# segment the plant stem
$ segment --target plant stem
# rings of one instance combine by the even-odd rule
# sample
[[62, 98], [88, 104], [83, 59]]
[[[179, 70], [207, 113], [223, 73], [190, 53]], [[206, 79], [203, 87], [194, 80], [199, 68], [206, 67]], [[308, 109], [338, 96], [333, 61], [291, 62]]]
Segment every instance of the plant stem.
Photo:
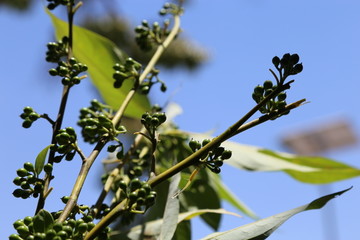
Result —
[[[69, 199], [62, 213], [57, 221], [59, 222], [63, 222], [71, 212], [73, 208], [76, 204], [77, 200], [87, 176], [90, 169], [95, 160], [99, 153], [108, 141], [105, 139], [101, 139], [98, 143], [93, 151], [88, 158], [84, 160], [80, 170], [79, 174], [75, 183]], [[161, 46], [159, 45], [155, 53], [142, 73], [139, 78], [139, 83], [145, 80], [146, 77], [152, 70], [162, 54], [169, 45], [174, 39], [178, 33], [180, 28], [180, 17], [176, 15], [174, 17], [174, 25], [170, 33]], [[117, 112], [112, 120], [112, 122], [115, 127], [119, 125], [126, 109], [136, 92], [136, 88], [130, 90]]]

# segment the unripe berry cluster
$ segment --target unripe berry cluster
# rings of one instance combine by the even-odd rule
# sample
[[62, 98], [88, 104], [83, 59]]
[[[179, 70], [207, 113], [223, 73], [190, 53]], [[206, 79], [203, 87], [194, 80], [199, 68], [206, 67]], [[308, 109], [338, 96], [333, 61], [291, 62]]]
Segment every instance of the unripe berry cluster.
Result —
[[92, 143], [98, 142], [100, 139], [104, 137], [110, 140], [114, 140], [118, 141], [117, 136], [122, 133], [125, 133], [126, 131], [125, 127], [121, 125], [115, 128], [111, 120], [112, 118], [112, 111], [110, 107], [100, 103], [96, 100], [91, 100], [91, 106], [87, 108], [81, 108], [80, 113], [78, 124], [82, 129], [81, 133], [84, 139], [84, 141]]
[[57, 68], [53, 68], [49, 70], [49, 74], [52, 76], [58, 76], [62, 77], [62, 84], [72, 86], [76, 84], [79, 84], [82, 78], [82, 77], [77, 76], [81, 73], [87, 71], [88, 67], [84, 64], [79, 62], [74, 58], [70, 58], [68, 63], [64, 61], [60, 61], [58, 62], [58, 66]]
[[[39, 178], [35, 172], [35, 169], [33, 164], [29, 162], [25, 162], [27, 163], [24, 163], [23, 168], [21, 168], [17, 170], [17, 174], [18, 176], [14, 178], [13, 182], [15, 185], [21, 187], [19, 188], [18, 188], [13, 191], [13, 195], [18, 198], [22, 198], [25, 199], [30, 197], [31, 196], [37, 198], [43, 189], [43, 185], [44, 183], [43, 179]], [[50, 167], [52, 171], [52, 164], [48, 164], [44, 166], [45, 171], [49, 171]]]
[[169, 14], [176, 15], [180, 15], [183, 11], [184, 9], [181, 7], [175, 4], [171, 3], [165, 3], [162, 8], [159, 12], [160, 15], [163, 16]]
[[292, 75], [295, 75], [299, 73], [303, 70], [303, 66], [302, 63], [299, 63], [299, 58], [298, 54], [293, 54], [285, 53], [281, 59], [279, 57], [275, 56], [272, 60], [272, 62], [277, 70], [282, 74], [282, 76], [283, 82], [288, 76]]
[[148, 76], [144, 80], [141, 84], [140, 88], [139, 88], [141, 93], [146, 95], [147, 94], [149, 93], [151, 88], [154, 84], [159, 83], [161, 84], [160, 90], [163, 92], [165, 92], [167, 88], [164, 82], [159, 79], [158, 75], [160, 72], [159, 70], [154, 68], [155, 69], [152, 69]]
[[[285, 92], [282, 92], [275, 96], [266, 103], [266, 105], [262, 106], [259, 110], [260, 112], [264, 114], [268, 114], [284, 109], [287, 104], [285, 100], [287, 96]], [[254, 93], [253, 91], [252, 97], [255, 101], [257, 103], [261, 102], [262, 100], [274, 91], [277, 87], [277, 85], [274, 85], [271, 80], [267, 80], [262, 84], [264, 85], [259, 85], [254, 88]], [[289, 112], [286, 112], [281, 115], [287, 114]]]
[[[29, 216], [22, 219], [17, 220], [13, 225], [17, 232], [17, 234], [13, 234], [9, 236], [9, 240], [70, 240], [68, 239], [77, 240], [82, 240], [87, 232], [91, 230], [96, 225], [92, 221], [92, 217], [86, 216], [77, 220], [71, 219], [65, 221], [61, 223], [57, 222], [48, 223], [48, 228], [46, 229], [33, 226], [37, 224], [36, 216], [32, 217]], [[98, 236], [96, 239], [99, 240], [105, 240], [110, 239], [108, 236], [109, 228], [105, 228]]]
[[28, 106], [23, 109], [23, 113], [19, 116], [24, 120], [22, 124], [22, 125], [24, 128], [28, 128], [31, 127], [32, 123], [41, 117], [41, 115], [35, 112], [31, 107]]
[[65, 159], [69, 161], [73, 159], [74, 155], [76, 154], [77, 144], [77, 136], [75, 130], [71, 127], [67, 127], [67, 128], [59, 130], [57, 135], [55, 137], [56, 144], [51, 146], [51, 150], [61, 154], [60, 156], [56, 156], [54, 159], [55, 162], [60, 162], [64, 156], [66, 158]]
[[74, 2], [74, 0], [47, 0], [49, 3], [47, 7], [50, 11], [51, 10], [55, 9], [58, 5], [65, 5], [65, 6], [69, 4], [73, 4]]
[[115, 80], [114, 85], [115, 88], [120, 88], [125, 80], [128, 80], [137, 81], [140, 75], [142, 65], [133, 59], [131, 58], [127, 58], [124, 64], [121, 64], [117, 63], [112, 67], [115, 71], [113, 75], [113, 79]]
[[145, 20], [143, 20], [142, 23], [135, 28], [136, 37], [135, 38], [136, 42], [140, 48], [140, 49], [144, 51], [148, 51], [152, 50], [154, 46], [160, 45], [163, 41], [165, 37], [169, 35], [170, 31], [168, 30], [169, 22], [168, 20], [165, 21], [163, 27], [160, 27], [160, 25], [158, 22], [154, 22], [150, 27], [150, 24]]
[[141, 118], [141, 122], [148, 131], [149, 133], [153, 133], [158, 127], [166, 121], [166, 117], [165, 113], [157, 112], [151, 114], [147, 112], [143, 114]]
[[125, 193], [126, 193], [127, 198], [129, 198], [130, 202], [129, 206], [131, 206], [131, 209], [141, 210], [143, 206], [144, 207], [147, 208], [151, 206], [155, 203], [156, 193], [156, 192], [151, 190], [151, 186], [146, 182], [142, 181], [138, 178], [133, 178], [128, 185], [124, 181], [120, 181], [119, 184], [119, 188]]
[[[223, 147], [219, 146], [210, 151], [200, 158], [200, 163], [203, 164], [213, 172], [217, 174], [221, 172], [221, 171], [220, 167], [223, 165], [223, 161], [231, 158], [232, 154], [233, 153], [229, 150], [225, 150]], [[193, 139], [189, 141], [189, 146], [192, 151], [195, 152], [210, 142], [212, 140], [206, 139], [204, 139], [201, 144], [200, 142]]]
[[48, 62], [52, 62], [56, 63], [60, 61], [62, 57], [66, 56], [67, 54], [68, 37], [64, 36], [62, 39], [57, 42], [49, 42], [47, 45], [46, 60]]

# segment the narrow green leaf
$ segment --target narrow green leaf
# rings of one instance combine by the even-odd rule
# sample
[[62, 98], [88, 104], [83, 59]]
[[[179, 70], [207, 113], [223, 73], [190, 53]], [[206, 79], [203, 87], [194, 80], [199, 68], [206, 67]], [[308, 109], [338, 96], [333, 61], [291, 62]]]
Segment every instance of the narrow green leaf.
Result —
[[[130, 81], [125, 81], [123, 85], [120, 89], [115, 89], [113, 86], [114, 81], [112, 77], [114, 71], [112, 68], [115, 63], [124, 61], [127, 57], [125, 53], [116, 47], [116, 45], [108, 39], [93, 32], [78, 26], [74, 26], [73, 31], [73, 54], [80, 62], [85, 63], [88, 67], [88, 72], [93, 83], [106, 103], [116, 110], [120, 106], [128, 92], [133, 87], [133, 83]], [[142, 95], [136, 94], [124, 114], [129, 117], [138, 118], [146, 111], [150, 109], [150, 103], [146, 96]], [[57, 39], [60, 39], [64, 36], [68, 36], [68, 24], [55, 16], [47, 10], [48, 15], [50, 16], [55, 29]]]
[[51, 229], [52, 225], [54, 224], [54, 220], [51, 214], [45, 210], [43, 209], [39, 211], [33, 219], [33, 224], [34, 232], [46, 233], [47, 230]]
[[46, 157], [49, 149], [52, 146], [50, 145], [41, 150], [40, 152], [37, 156], [35, 162], [35, 172], [37, 176], [41, 173], [45, 164]]
[[258, 218], [254, 212], [239, 199], [237, 198], [235, 194], [233, 194], [229, 188], [221, 181], [220, 177], [216, 174], [209, 174], [210, 178], [209, 177], [210, 182], [214, 187], [216, 191], [219, 195], [221, 199], [226, 201], [248, 216], [254, 219], [258, 219]]
[[[164, 219], [160, 219], [148, 222], [147, 222], [145, 226], [143, 225], [139, 225], [132, 228], [130, 230], [126, 235], [123, 232], [115, 236], [120, 238], [121, 239], [128, 239], [135, 240], [142, 239], [142, 236], [153, 237], [157, 239], [158, 239], [160, 234], [161, 228], [164, 223]], [[227, 211], [223, 209], [198, 209], [200, 210], [195, 210], [179, 214], [177, 224], [181, 223], [181, 222], [189, 220], [195, 217], [200, 216], [203, 214], [208, 213], [225, 214], [229, 214], [235, 216], [240, 217], [238, 214]]]
[[178, 187], [180, 180], [181, 176], [179, 172], [171, 178], [169, 189], [168, 196], [165, 208], [163, 219], [164, 220], [162, 226], [161, 225], [160, 239], [165, 240], [171, 240], [173, 237], [177, 227], [178, 218], [180, 207], [178, 198], [173, 198], [174, 194], [178, 191]]
[[[281, 152], [276, 152], [258, 147], [241, 144], [230, 141], [225, 141], [222, 146], [232, 151], [232, 158], [223, 162], [232, 166], [243, 170], [254, 171], [283, 171], [295, 179], [302, 182], [313, 184], [325, 184], [360, 176], [360, 169], [355, 168], [346, 164], [335, 161], [327, 158], [321, 157], [303, 156]], [[211, 138], [211, 136], [205, 134], [189, 133], [189, 136], [197, 140], [201, 140], [207, 138]]]
[[264, 240], [269, 236], [281, 225], [291, 217], [301, 212], [314, 209], [319, 209], [323, 207], [327, 202], [351, 189], [351, 188], [345, 190], [334, 193], [317, 199], [308, 204], [293, 209], [255, 222], [224, 232], [220, 232], [211, 234], [201, 240], [209, 240], [213, 239], [220, 240]]

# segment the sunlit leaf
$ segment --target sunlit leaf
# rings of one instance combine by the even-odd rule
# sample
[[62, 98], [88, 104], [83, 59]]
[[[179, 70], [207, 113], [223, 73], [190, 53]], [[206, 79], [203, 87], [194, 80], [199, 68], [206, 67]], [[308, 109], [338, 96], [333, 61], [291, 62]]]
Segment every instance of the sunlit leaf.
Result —
[[327, 202], [349, 190], [350, 188], [345, 190], [324, 196], [315, 200], [310, 203], [288, 211], [278, 214], [272, 216], [234, 229], [224, 232], [220, 232], [211, 234], [201, 240], [210, 240], [214, 239], [219, 240], [261, 240], [265, 239], [269, 236], [281, 225], [291, 217], [301, 212], [309, 210], [318, 209], [322, 208]]
[[221, 199], [226, 201], [248, 216], [254, 219], [258, 219], [258, 218], [254, 212], [239, 199], [238, 198], [235, 194], [233, 194], [231, 190], [227, 188], [227, 187], [221, 180], [218, 174], [209, 174], [209, 175], [210, 184], [212, 184], [216, 190], [216, 191], [219, 195]]
[[35, 162], [35, 172], [37, 176], [42, 172], [45, 162], [48, 151], [51, 146], [52, 145], [50, 145], [41, 150], [40, 152], [37, 156]]
[[162, 226], [161, 225], [160, 239], [167, 240], [171, 240], [175, 232], [177, 226], [178, 218], [180, 207], [178, 198], [175, 198], [171, 197], [178, 191], [178, 186], [181, 178], [179, 173], [178, 173], [171, 178], [171, 183], [170, 181], [168, 196], [165, 208], [163, 219], [164, 220]]
[[[214, 188], [209, 183], [206, 179], [208, 177], [204, 174], [205, 170], [204, 171], [200, 171], [201, 177], [199, 177], [195, 180], [193, 182], [188, 189], [187, 189], [182, 193], [186, 198], [187, 204], [188, 202], [189, 207], [194, 207], [200, 209], [216, 209], [221, 208], [221, 200], [218, 194]], [[221, 218], [221, 215], [213, 214], [206, 214], [201, 216], [201, 217], [209, 226], [215, 230], [217, 230], [219, 226]]]
[[[80, 62], [85, 63], [88, 67], [88, 72], [93, 83], [106, 103], [115, 109], [119, 108], [133, 84], [131, 81], [125, 81], [123, 85], [120, 89], [116, 89], [112, 86], [114, 81], [112, 77], [114, 71], [112, 68], [116, 62], [123, 62], [127, 56], [124, 52], [117, 48], [115, 44], [109, 40], [93, 32], [78, 26], [74, 26], [73, 31], [73, 51], [74, 55]], [[143, 95], [136, 94], [124, 114], [129, 117], [139, 118], [144, 112], [150, 109], [150, 105], [148, 99]], [[64, 36], [68, 36], [68, 24], [47, 11], [53, 23], [55, 30], [57, 39], [60, 39]]]
[[[225, 141], [222, 146], [232, 151], [232, 158], [223, 162], [232, 166], [243, 170], [256, 171], [283, 171], [298, 181], [314, 184], [324, 184], [338, 181], [360, 176], [360, 169], [355, 168], [346, 164], [322, 157], [299, 156], [298, 155], [268, 150], [258, 147], [241, 144], [230, 141]], [[198, 141], [209, 137], [209, 135], [191, 133], [190, 136]]]
[[[163, 218], [158, 220], [154, 220], [154, 221], [147, 222], [145, 226], [141, 225], [136, 226], [132, 228], [131, 229], [125, 236], [121, 234], [112, 233], [115, 235], [118, 237], [123, 237], [120, 239], [127, 239], [136, 240], [141, 239], [141, 236], [144, 236], [158, 238], [160, 234], [162, 224], [164, 224]], [[200, 210], [195, 210], [179, 214], [177, 223], [184, 222], [182, 221], [190, 220], [195, 217], [199, 216], [206, 213], [227, 214], [235, 216], [240, 217], [238, 214], [227, 211], [223, 209], [198, 209]]]

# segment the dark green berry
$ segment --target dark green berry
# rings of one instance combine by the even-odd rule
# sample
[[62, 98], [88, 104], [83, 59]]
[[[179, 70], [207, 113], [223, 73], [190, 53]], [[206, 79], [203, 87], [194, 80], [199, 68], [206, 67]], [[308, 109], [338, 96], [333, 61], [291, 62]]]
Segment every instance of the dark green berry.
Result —
[[16, 229], [21, 226], [24, 226], [25, 224], [23, 220], [21, 219], [18, 220], [13, 223], [13, 227]]
[[27, 162], [25, 163], [24, 164], [24, 168], [28, 171], [30, 172], [34, 172], [34, 167], [32, 163], [31, 162]]
[[280, 63], [280, 58], [276, 56], [272, 59], [272, 63], [273, 63], [275, 67], [278, 67]]
[[33, 112], [28, 115], [30, 116], [28, 116], [31, 121], [36, 121], [39, 117], [40, 119], [40, 115], [34, 112]]
[[25, 237], [30, 233], [29, 228], [25, 225], [24, 225], [17, 227], [16, 230], [20, 236]]
[[136, 178], [132, 179], [130, 183], [130, 187], [131, 191], [133, 191], [141, 187], [141, 185], [142, 185], [140, 180], [138, 179], [140, 178]]
[[58, 75], [58, 71], [54, 68], [53, 68], [49, 70], [49, 74], [52, 76], [54, 76]]
[[9, 236], [9, 240], [22, 240], [24, 239], [19, 236], [20, 235], [15, 234], [13, 234]]
[[221, 158], [221, 159], [226, 160], [226, 159], [230, 159], [232, 155], [232, 152], [230, 150], [226, 150], [222, 153]]
[[272, 88], [273, 87], [273, 83], [269, 80], [268, 80], [264, 82], [263, 85], [264, 89], [267, 90]]
[[22, 124], [23, 127], [26, 128], [30, 128], [32, 124], [32, 121], [30, 120], [25, 120]]
[[88, 229], [88, 224], [86, 223], [82, 223], [78, 225], [77, 230], [77, 231], [81, 233], [85, 233]]
[[17, 170], [17, 175], [20, 177], [24, 177], [28, 175], [29, 174], [28, 170], [25, 169], [25, 168], [21, 168]]

